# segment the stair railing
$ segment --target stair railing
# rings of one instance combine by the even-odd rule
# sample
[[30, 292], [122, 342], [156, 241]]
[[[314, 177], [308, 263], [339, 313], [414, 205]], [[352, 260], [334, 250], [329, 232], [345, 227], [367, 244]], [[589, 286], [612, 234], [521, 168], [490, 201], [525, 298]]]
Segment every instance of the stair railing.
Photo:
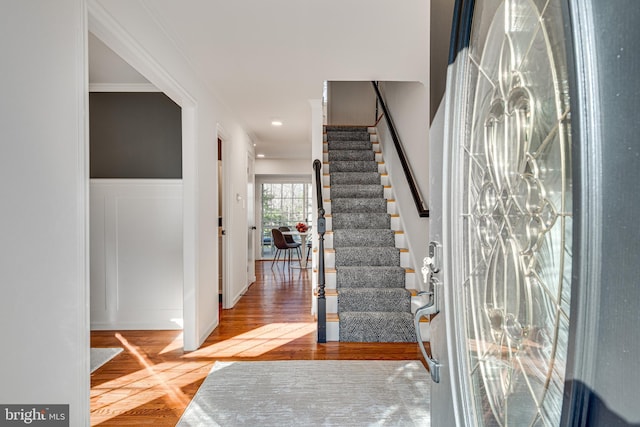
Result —
[[313, 165], [315, 171], [316, 187], [316, 192], [318, 211], [317, 229], [319, 246], [318, 247], [318, 277], [317, 300], [317, 342], [322, 343], [326, 343], [326, 306], [325, 283], [325, 271], [324, 236], [326, 229], [325, 211], [323, 207], [322, 186], [322, 179], [321, 175], [322, 161], [315, 159]]
[[414, 175], [412, 171], [394, 124], [380, 91], [376, 81], [371, 82], [376, 93], [377, 98], [384, 115], [395, 147], [415, 203], [420, 217], [429, 217], [429, 210], [425, 201], [421, 194]]

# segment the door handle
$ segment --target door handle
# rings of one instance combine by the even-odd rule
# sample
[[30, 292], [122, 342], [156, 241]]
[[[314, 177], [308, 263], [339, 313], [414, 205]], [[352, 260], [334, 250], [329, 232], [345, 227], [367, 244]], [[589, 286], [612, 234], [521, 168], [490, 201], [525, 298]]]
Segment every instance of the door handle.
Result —
[[417, 309], [414, 315], [414, 322], [418, 343], [423, 356], [429, 368], [432, 379], [435, 383], [439, 383], [440, 379], [440, 363], [427, 353], [420, 330], [420, 321], [422, 317], [426, 317], [435, 314], [439, 312], [442, 299], [443, 286], [440, 280], [432, 276], [440, 271], [439, 264], [439, 252], [440, 245], [436, 242], [430, 242], [429, 249], [429, 256], [424, 258], [422, 271], [424, 282], [429, 284], [430, 291], [419, 292], [418, 295], [430, 295], [430, 301], [425, 305]]

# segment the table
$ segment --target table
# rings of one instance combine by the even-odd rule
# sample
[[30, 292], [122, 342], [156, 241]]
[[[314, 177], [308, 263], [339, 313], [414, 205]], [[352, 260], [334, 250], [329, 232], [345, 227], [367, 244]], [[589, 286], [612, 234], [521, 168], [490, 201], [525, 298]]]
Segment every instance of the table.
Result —
[[307, 248], [306, 247], [306, 243], [307, 237], [310, 233], [309, 231], [305, 232], [299, 232], [295, 230], [290, 231], [283, 231], [282, 234], [285, 235], [295, 236], [299, 236], [301, 241], [301, 251], [302, 255], [299, 262], [301, 268], [308, 268], [307, 261], [306, 252]]

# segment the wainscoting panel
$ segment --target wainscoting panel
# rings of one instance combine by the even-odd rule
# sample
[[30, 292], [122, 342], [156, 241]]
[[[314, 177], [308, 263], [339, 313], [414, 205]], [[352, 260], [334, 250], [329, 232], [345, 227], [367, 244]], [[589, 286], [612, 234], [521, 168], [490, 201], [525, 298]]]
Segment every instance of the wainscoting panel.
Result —
[[91, 328], [95, 330], [128, 329], [181, 329], [183, 313], [182, 212], [182, 180], [145, 180], [93, 179], [90, 184], [91, 200]]

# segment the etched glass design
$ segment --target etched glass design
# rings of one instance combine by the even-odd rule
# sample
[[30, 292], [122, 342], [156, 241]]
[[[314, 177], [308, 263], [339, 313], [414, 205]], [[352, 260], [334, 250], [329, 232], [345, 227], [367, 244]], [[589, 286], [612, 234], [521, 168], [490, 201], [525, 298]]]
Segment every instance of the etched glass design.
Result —
[[568, 339], [571, 265], [571, 173], [569, 108], [563, 28], [559, 1], [512, 0], [494, 1], [476, 1], [470, 45], [467, 53], [468, 68], [463, 140], [459, 146], [461, 184], [463, 189], [458, 237], [464, 252], [464, 261], [460, 297], [463, 304], [467, 355], [466, 377], [471, 389], [469, 405], [479, 425], [510, 426], [557, 426], [560, 421]]

